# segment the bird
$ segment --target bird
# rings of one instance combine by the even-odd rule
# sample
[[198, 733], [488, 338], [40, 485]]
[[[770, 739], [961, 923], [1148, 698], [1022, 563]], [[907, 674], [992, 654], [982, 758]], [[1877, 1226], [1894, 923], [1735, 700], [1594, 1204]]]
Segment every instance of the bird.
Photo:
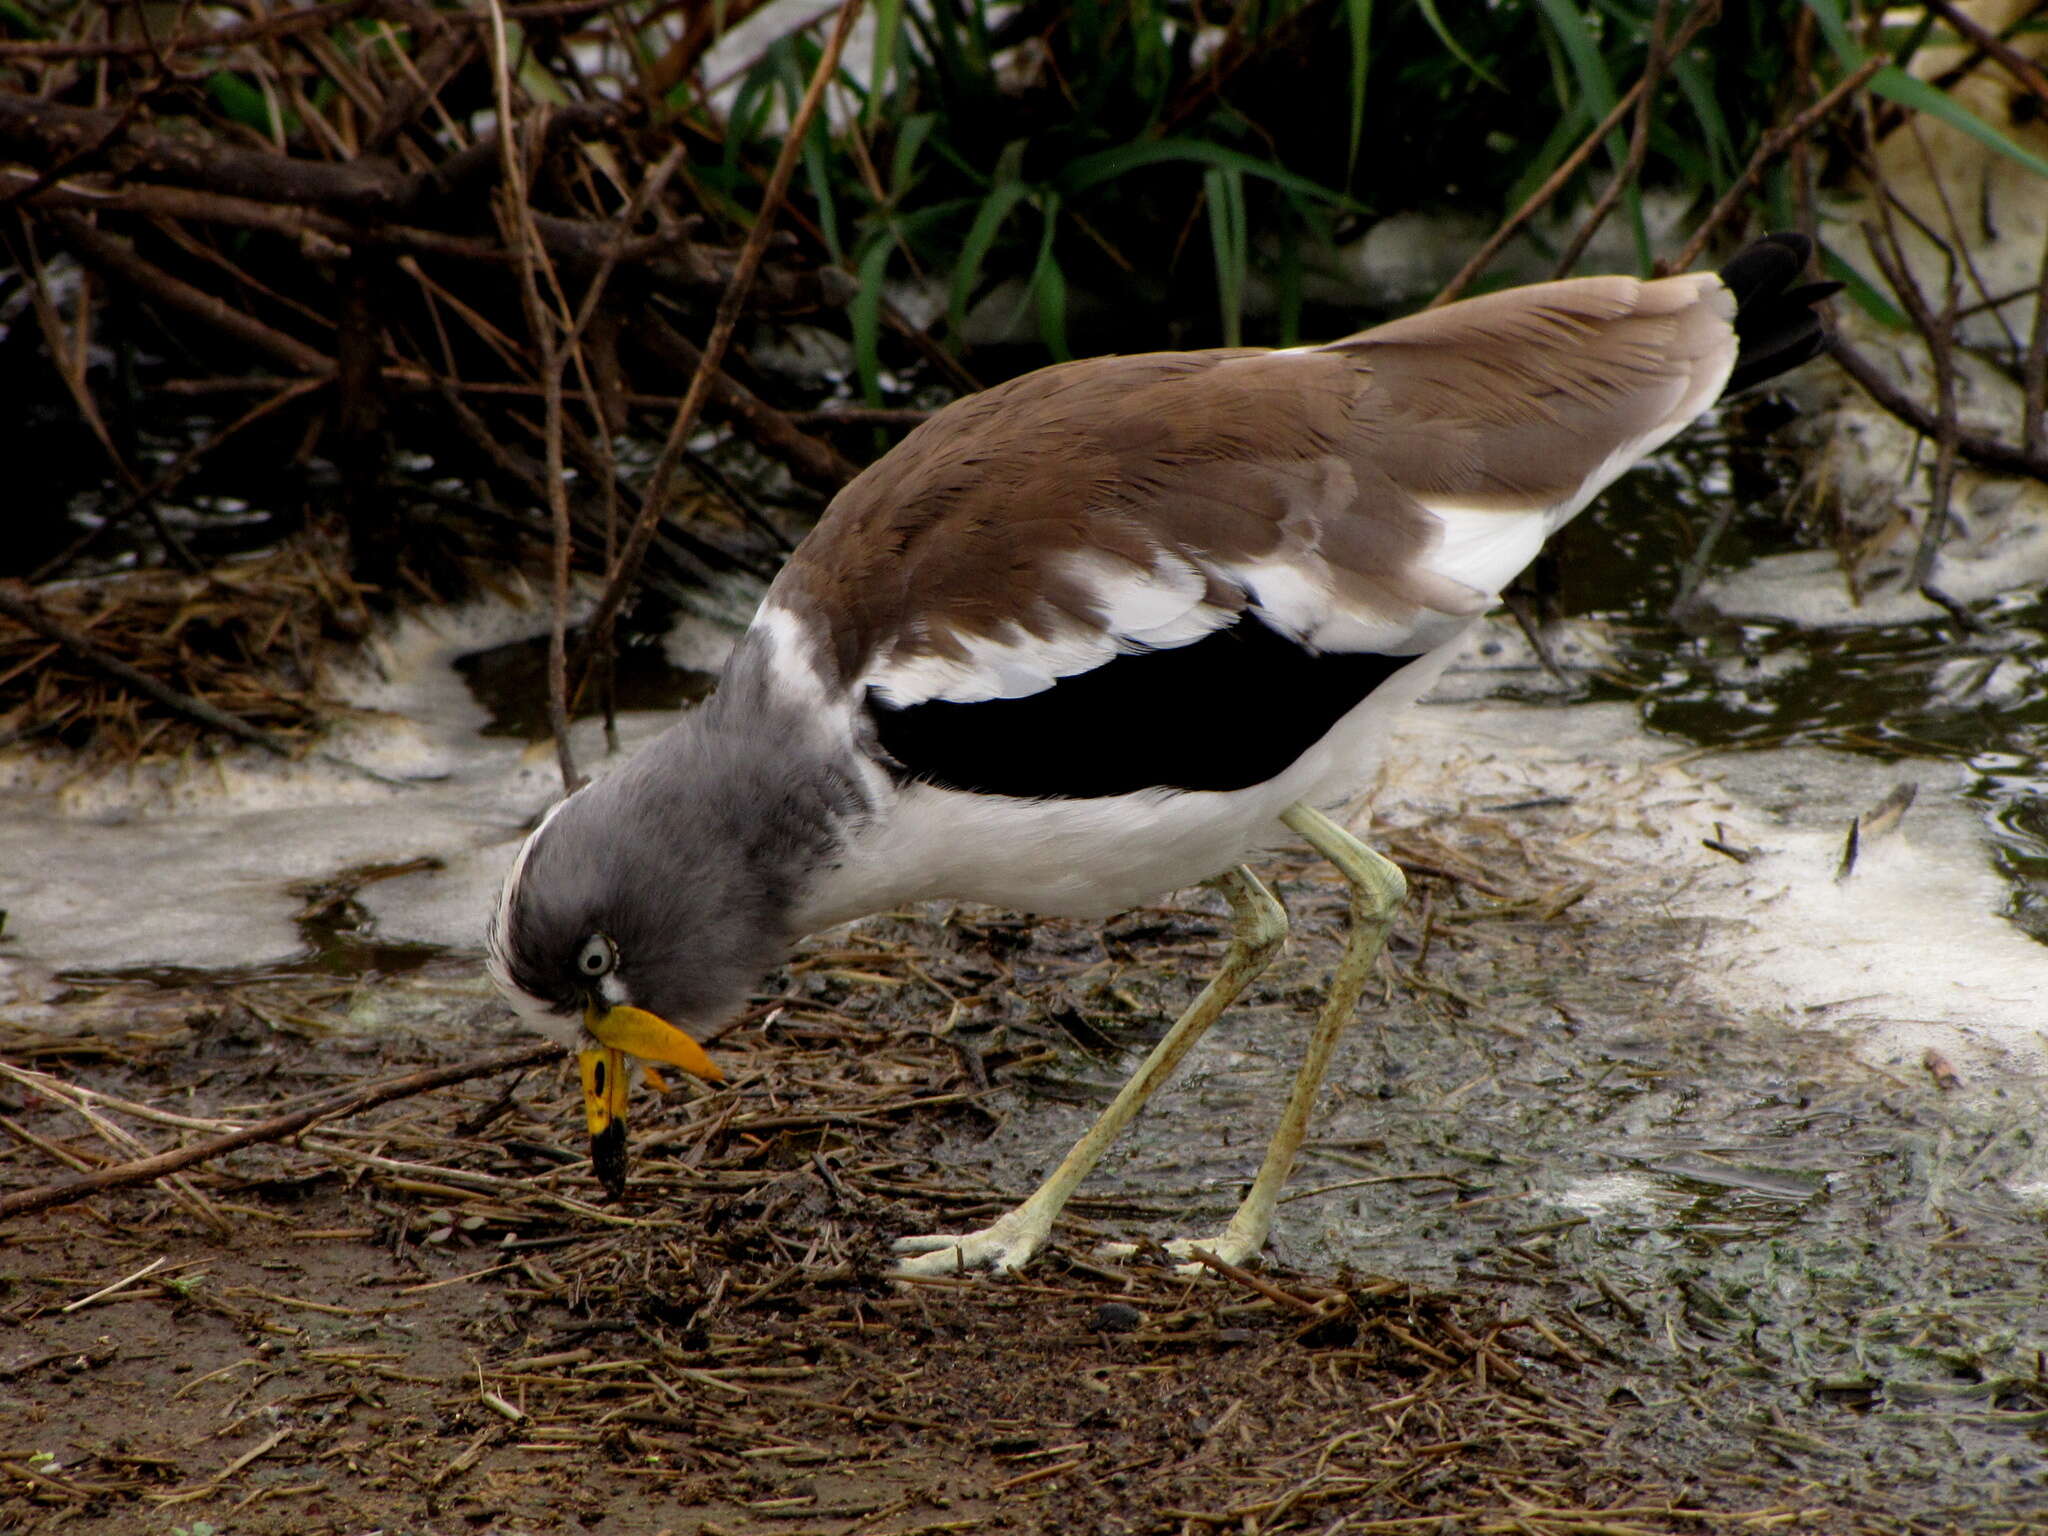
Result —
[[1257, 1259], [1328, 1066], [1406, 893], [1402, 872], [1329, 815], [1370, 779], [1394, 717], [1425, 694], [1472, 627], [1551, 536], [1604, 487], [1730, 393], [1799, 366], [1825, 345], [1820, 303], [1840, 285], [1806, 280], [1812, 241], [1782, 233], [1754, 241], [1714, 273], [1581, 277], [1515, 287], [1421, 311], [1324, 345], [1124, 354], [1055, 364], [961, 399], [934, 414], [839, 492], [772, 582], [710, 696], [627, 761], [554, 805], [515, 853], [488, 927], [488, 969], [517, 1016], [577, 1050], [595, 1172], [617, 1198], [625, 1188], [629, 1056], [722, 1080], [695, 1036], [731, 1017], [800, 937], [911, 902], [942, 899], [1100, 919], [1196, 884], [1219, 891], [1232, 912], [1219, 968], [1084, 1136], [1033, 1193], [981, 1230], [898, 1238], [900, 1275], [1019, 1270], [1043, 1249], [1064, 1203], [1175, 1065], [1281, 947], [1288, 919], [1246, 861], [1299, 836], [1349, 884], [1351, 925], [1263, 1162], [1223, 1232], [1165, 1244], [1176, 1258]]

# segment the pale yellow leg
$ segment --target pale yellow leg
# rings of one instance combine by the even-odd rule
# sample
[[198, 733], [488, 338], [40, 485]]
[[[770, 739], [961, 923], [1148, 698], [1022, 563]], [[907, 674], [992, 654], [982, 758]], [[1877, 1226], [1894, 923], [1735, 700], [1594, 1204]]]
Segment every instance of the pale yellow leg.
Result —
[[[1198, 1246], [1228, 1263], [1243, 1264], [1263, 1249], [1280, 1192], [1291, 1172], [1306, 1131], [1313, 1105], [1336, 1045], [1349, 1023], [1407, 890], [1400, 870], [1322, 813], [1299, 802], [1282, 815], [1283, 822], [1309, 842], [1344, 875], [1350, 887], [1351, 929], [1264, 1161], [1248, 1193], [1223, 1233], [1210, 1241], [1182, 1239], [1165, 1244], [1167, 1250], [1185, 1259]], [[1108, 1252], [1124, 1256], [1132, 1251], [1130, 1245], [1117, 1245]], [[1186, 1273], [1203, 1273], [1202, 1265], [1183, 1266]]]
[[1156, 1046], [1096, 1122], [1037, 1191], [986, 1229], [966, 1234], [909, 1236], [896, 1241], [896, 1252], [913, 1255], [899, 1263], [898, 1274], [943, 1275], [984, 1268], [1003, 1273], [1021, 1268], [1045, 1244], [1057, 1215], [1112, 1142], [1220, 1014], [1265, 967], [1284, 941], [1287, 930], [1285, 911], [1249, 870], [1239, 867], [1205, 883], [1223, 892], [1234, 915], [1234, 932], [1219, 971]]

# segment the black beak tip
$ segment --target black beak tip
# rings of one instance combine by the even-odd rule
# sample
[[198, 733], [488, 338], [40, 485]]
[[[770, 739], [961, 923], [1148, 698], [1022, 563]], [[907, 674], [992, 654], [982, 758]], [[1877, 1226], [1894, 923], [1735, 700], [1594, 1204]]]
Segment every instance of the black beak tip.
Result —
[[627, 1185], [627, 1145], [625, 1121], [614, 1117], [606, 1127], [591, 1137], [591, 1154], [594, 1173], [613, 1201], [623, 1199]]

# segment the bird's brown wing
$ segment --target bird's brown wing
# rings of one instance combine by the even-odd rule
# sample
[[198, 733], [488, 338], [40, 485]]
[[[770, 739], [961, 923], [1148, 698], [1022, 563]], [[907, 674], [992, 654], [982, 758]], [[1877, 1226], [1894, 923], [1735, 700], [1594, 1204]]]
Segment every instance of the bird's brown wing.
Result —
[[944, 409], [843, 491], [774, 585], [768, 605], [796, 617], [818, 647], [821, 670], [894, 706], [1025, 697], [1124, 654], [1184, 647], [1251, 611], [1270, 628], [1314, 651], [1411, 655], [1427, 650], [1487, 605], [1553, 529], [1632, 462], [1698, 415], [1721, 391], [1734, 360], [1733, 295], [1710, 273], [1648, 282], [1604, 277], [1530, 286], [1422, 313], [1326, 346], [1274, 352], [1237, 349], [1096, 359], [1042, 370]]

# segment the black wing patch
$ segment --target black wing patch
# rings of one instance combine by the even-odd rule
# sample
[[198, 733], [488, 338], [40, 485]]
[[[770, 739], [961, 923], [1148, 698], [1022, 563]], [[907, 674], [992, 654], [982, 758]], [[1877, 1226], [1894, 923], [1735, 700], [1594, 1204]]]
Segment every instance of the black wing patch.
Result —
[[1287, 769], [1356, 704], [1417, 657], [1311, 651], [1248, 614], [1188, 646], [1125, 654], [1027, 697], [967, 703], [935, 700], [896, 708], [869, 694], [880, 743], [906, 777], [952, 789], [1019, 798], [1099, 798], [1152, 788], [1229, 791], [1264, 782]]

